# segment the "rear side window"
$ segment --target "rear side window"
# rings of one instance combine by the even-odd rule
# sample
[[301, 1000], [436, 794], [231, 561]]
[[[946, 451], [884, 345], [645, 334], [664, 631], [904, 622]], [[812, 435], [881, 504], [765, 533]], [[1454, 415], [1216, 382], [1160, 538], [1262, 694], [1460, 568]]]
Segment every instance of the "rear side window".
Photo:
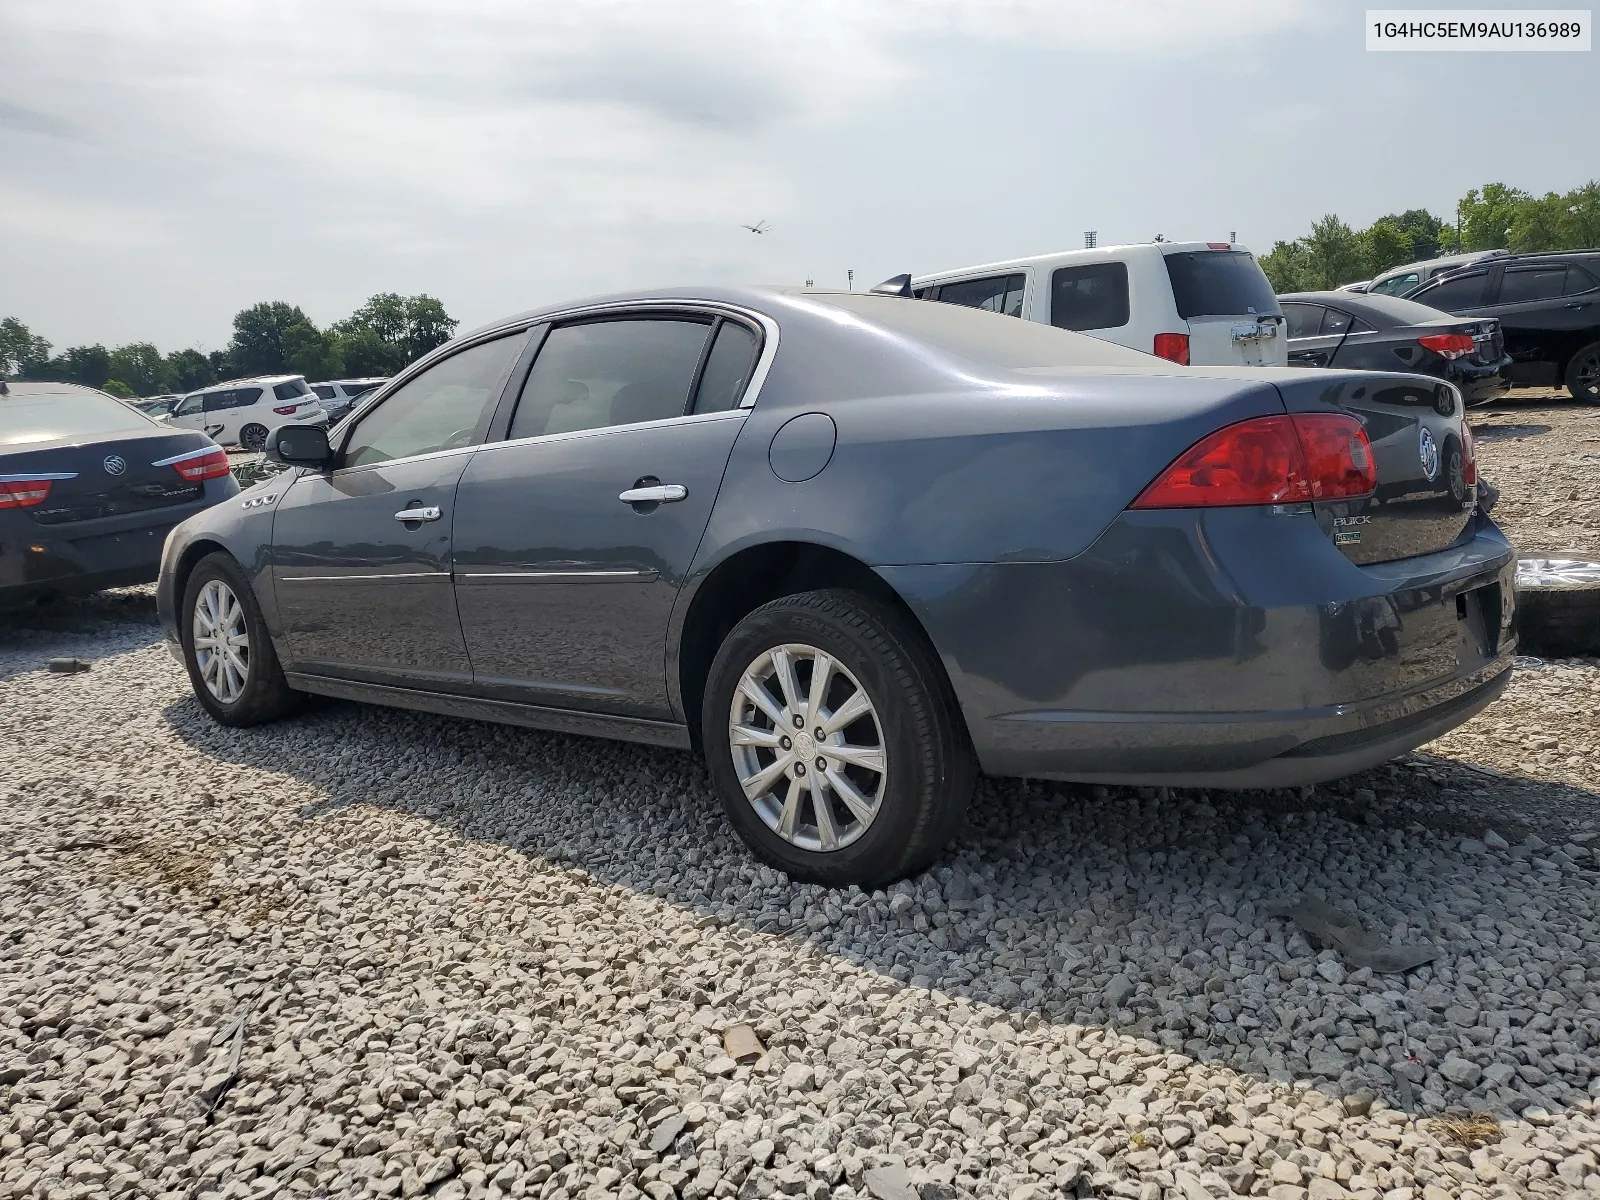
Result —
[[939, 286], [937, 299], [942, 302], [1014, 316], [1021, 316], [1024, 295], [1026, 276], [1020, 273], [946, 283]]
[[335, 388], [330, 385], [315, 385], [313, 389], [316, 395], [322, 399], [333, 399], [335, 395]]
[[273, 389], [275, 397], [280, 400], [290, 400], [308, 394], [307, 387], [303, 381], [296, 380], [274, 385]]
[[1128, 278], [1126, 265], [1120, 261], [1059, 268], [1052, 273], [1050, 323], [1059, 328], [1077, 331], [1114, 328], [1126, 325], [1129, 319]]
[[1351, 319], [1350, 315], [1329, 307], [1325, 310], [1321, 326], [1321, 335], [1339, 335], [1348, 331], [1351, 324]]
[[1164, 255], [1179, 317], [1188, 320], [1195, 317], [1276, 314], [1280, 311], [1272, 287], [1253, 255], [1243, 251], [1199, 251]]
[[1502, 280], [1499, 303], [1504, 304], [1524, 303], [1556, 298], [1563, 294], [1567, 270], [1564, 264], [1553, 267], [1514, 267], [1506, 270]]
[[686, 412], [693, 383], [710, 330], [710, 322], [663, 319], [622, 319], [558, 326], [549, 333], [526, 380], [507, 436], [512, 439], [575, 431], [681, 416]]
[[1576, 295], [1593, 290], [1600, 285], [1593, 276], [1581, 268], [1574, 265], [1568, 267], [1564, 295]]
[[49, 394], [42, 396], [0, 397], [0, 446], [22, 445], [71, 437], [85, 439], [123, 432], [149, 431], [150, 423], [136, 410], [109, 397], [90, 395], [67, 395]]
[[205, 411], [209, 412], [248, 406], [260, 399], [263, 393], [262, 388], [245, 388], [209, 393], [205, 397]]
[[1481, 270], [1447, 278], [1424, 289], [1412, 298], [1419, 303], [1449, 312], [1481, 305], [1487, 272]]
[[702, 373], [693, 410], [700, 413], [730, 410], [738, 406], [748, 384], [757, 360], [758, 343], [754, 334], [744, 326], [732, 321], [724, 321], [718, 332]]

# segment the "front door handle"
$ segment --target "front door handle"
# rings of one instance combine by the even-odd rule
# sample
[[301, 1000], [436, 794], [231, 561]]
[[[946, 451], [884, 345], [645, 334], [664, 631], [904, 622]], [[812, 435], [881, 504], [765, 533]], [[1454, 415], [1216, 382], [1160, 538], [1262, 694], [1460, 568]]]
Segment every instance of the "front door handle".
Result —
[[652, 503], [668, 503], [682, 501], [687, 497], [687, 488], [682, 485], [671, 484], [630, 488], [620, 493], [618, 498], [623, 502], [631, 504]]
[[408, 508], [394, 514], [395, 520], [403, 522], [428, 522], [440, 520], [443, 511], [436, 506]]

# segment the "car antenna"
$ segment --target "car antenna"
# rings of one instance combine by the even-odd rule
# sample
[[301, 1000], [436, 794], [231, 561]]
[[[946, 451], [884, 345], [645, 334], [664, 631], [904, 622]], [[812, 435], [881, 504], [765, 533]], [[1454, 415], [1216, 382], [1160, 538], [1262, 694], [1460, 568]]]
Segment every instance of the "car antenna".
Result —
[[910, 297], [914, 295], [911, 284], [912, 278], [911, 273], [904, 273], [889, 278], [870, 289], [871, 293], [906, 297]]

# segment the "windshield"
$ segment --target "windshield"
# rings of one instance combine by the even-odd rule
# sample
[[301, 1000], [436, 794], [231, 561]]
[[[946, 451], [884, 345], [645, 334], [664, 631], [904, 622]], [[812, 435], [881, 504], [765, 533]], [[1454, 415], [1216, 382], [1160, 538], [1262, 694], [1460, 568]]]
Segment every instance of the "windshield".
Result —
[[38, 396], [0, 397], [0, 446], [18, 445], [68, 439], [87, 439], [108, 434], [141, 431], [148, 428], [148, 421], [135, 409], [107, 396], [75, 394], [47, 394]]
[[1253, 255], [1244, 251], [1197, 251], [1164, 255], [1179, 316], [1185, 320], [1196, 317], [1280, 314], [1280, 309], [1271, 285]]
[[827, 294], [825, 302], [922, 341], [970, 359], [1009, 369], [1054, 367], [1153, 366], [1158, 361], [1149, 355], [1089, 336], [988, 311], [949, 304], [864, 293]]

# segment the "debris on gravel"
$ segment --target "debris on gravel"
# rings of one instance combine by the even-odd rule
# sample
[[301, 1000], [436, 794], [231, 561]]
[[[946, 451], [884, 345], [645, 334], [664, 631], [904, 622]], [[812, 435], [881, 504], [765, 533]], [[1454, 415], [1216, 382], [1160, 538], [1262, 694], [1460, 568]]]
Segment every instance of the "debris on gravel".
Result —
[[[330, 702], [259, 730], [227, 730], [206, 719], [150, 622], [148, 589], [27, 616], [0, 631], [0, 1197], [616, 1197], [664, 1200], [782, 1196], [1037, 1200], [1059, 1196], [1404, 1200], [1600, 1194], [1600, 877], [1595, 663], [1569, 660], [1520, 673], [1503, 701], [1424, 752], [1345, 781], [1294, 792], [1181, 791], [984, 781], [968, 826], [933, 870], [877, 893], [796, 884], [751, 859], [723, 825], [699, 763], [689, 754]], [[1402, 974], [1376, 974], [1270, 910], [1313, 896], [1390, 946], [1432, 945], [1438, 957]], [[46, 661], [67, 653], [95, 663], [88, 675], [51, 677]], [[209, 1117], [195, 1101], [232, 1076]]]

